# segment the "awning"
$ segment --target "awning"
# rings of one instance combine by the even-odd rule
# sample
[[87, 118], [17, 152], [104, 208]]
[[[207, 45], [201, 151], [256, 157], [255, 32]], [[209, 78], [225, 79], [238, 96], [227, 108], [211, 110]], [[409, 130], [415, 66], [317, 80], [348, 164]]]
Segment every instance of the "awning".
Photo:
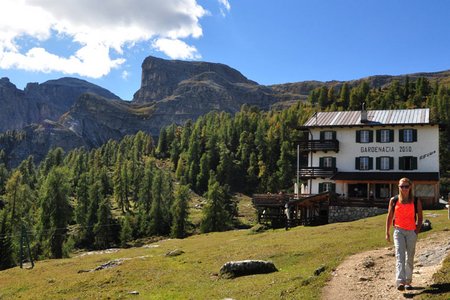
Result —
[[439, 181], [439, 172], [338, 172], [333, 176], [329, 179], [335, 180], [352, 181], [397, 181], [401, 178], [406, 177], [413, 181]]

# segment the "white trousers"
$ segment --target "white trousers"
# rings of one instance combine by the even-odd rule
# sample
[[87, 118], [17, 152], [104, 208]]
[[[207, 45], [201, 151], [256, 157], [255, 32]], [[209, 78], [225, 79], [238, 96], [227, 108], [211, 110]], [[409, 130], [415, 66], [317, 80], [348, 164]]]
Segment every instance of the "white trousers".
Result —
[[396, 259], [396, 281], [397, 285], [402, 284], [411, 284], [414, 264], [415, 246], [416, 248], [417, 235], [414, 230], [406, 230], [399, 228], [394, 228], [394, 239]]

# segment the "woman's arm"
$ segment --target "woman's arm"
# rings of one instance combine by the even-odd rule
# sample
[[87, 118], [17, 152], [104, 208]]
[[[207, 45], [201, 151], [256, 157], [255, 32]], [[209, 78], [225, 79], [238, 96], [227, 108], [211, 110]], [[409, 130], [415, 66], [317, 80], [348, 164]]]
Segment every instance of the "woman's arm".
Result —
[[394, 210], [392, 207], [393, 199], [395, 198], [391, 198], [389, 202], [388, 212], [386, 220], [385, 235], [386, 240], [389, 242], [391, 241], [390, 236], [390, 228], [392, 224], [394, 212]]
[[422, 204], [420, 199], [418, 199], [417, 202], [417, 217], [416, 229], [415, 231], [417, 235], [420, 232], [423, 220], [423, 217]]

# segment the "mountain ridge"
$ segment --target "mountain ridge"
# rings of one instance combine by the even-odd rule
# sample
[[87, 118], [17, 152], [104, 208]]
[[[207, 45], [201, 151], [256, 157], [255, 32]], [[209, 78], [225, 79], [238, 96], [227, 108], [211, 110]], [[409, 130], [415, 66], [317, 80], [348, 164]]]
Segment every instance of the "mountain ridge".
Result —
[[[322, 86], [333, 87], [337, 90], [346, 82], [352, 87], [358, 85], [362, 81], [368, 81], [370, 88], [384, 88], [395, 80], [404, 82], [408, 76], [411, 81], [423, 76], [431, 81], [450, 83], [450, 70], [435, 72], [423, 72], [401, 75], [375, 75], [349, 81], [339, 81], [335, 80], [324, 82], [314, 80], [271, 85], [261, 85], [247, 78], [239, 71], [224, 64], [194, 61], [166, 60], [150, 56], [142, 62], [142, 73], [141, 86], [134, 96], [132, 101], [124, 101], [110, 91], [84, 80], [68, 77], [47, 81], [43, 83], [28, 83], [24, 90], [20, 90], [6, 78], [0, 78], [0, 133], [9, 130], [24, 130], [29, 137], [17, 143], [20, 155], [12, 155], [14, 147], [8, 153], [16, 165], [30, 154], [36, 155], [37, 162], [45, 151], [45, 145], [37, 143], [46, 136], [48, 148], [59, 145], [69, 136], [73, 135], [73, 142], [68, 143], [72, 146], [98, 147], [110, 139], [119, 139], [128, 134], [133, 134], [141, 130], [157, 138], [160, 128], [174, 123], [183, 124], [188, 120], [195, 120], [199, 117], [212, 111], [223, 111], [233, 114], [239, 111], [243, 104], [256, 106], [263, 110], [268, 110], [272, 108], [281, 109], [299, 101], [305, 101], [312, 90]], [[6, 147], [0, 143], [0, 149]], [[69, 151], [71, 147], [62, 147]]]

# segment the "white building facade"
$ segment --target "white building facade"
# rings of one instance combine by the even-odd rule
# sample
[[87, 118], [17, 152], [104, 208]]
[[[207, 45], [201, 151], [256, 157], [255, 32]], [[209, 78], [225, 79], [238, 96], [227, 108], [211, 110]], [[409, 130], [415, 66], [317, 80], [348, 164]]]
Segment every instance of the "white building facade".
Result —
[[430, 207], [437, 203], [439, 192], [439, 126], [430, 122], [429, 109], [405, 109], [397, 110], [350, 111], [346, 112], [318, 112], [307, 121], [302, 128], [308, 132], [308, 140], [299, 142], [299, 147], [308, 164], [299, 168], [299, 175], [303, 183], [302, 194], [316, 194], [326, 191], [336, 192], [341, 198], [356, 199], [388, 199], [399, 192], [397, 186], [399, 178], [408, 177], [413, 181], [415, 195], [421, 199], [425, 207]]

